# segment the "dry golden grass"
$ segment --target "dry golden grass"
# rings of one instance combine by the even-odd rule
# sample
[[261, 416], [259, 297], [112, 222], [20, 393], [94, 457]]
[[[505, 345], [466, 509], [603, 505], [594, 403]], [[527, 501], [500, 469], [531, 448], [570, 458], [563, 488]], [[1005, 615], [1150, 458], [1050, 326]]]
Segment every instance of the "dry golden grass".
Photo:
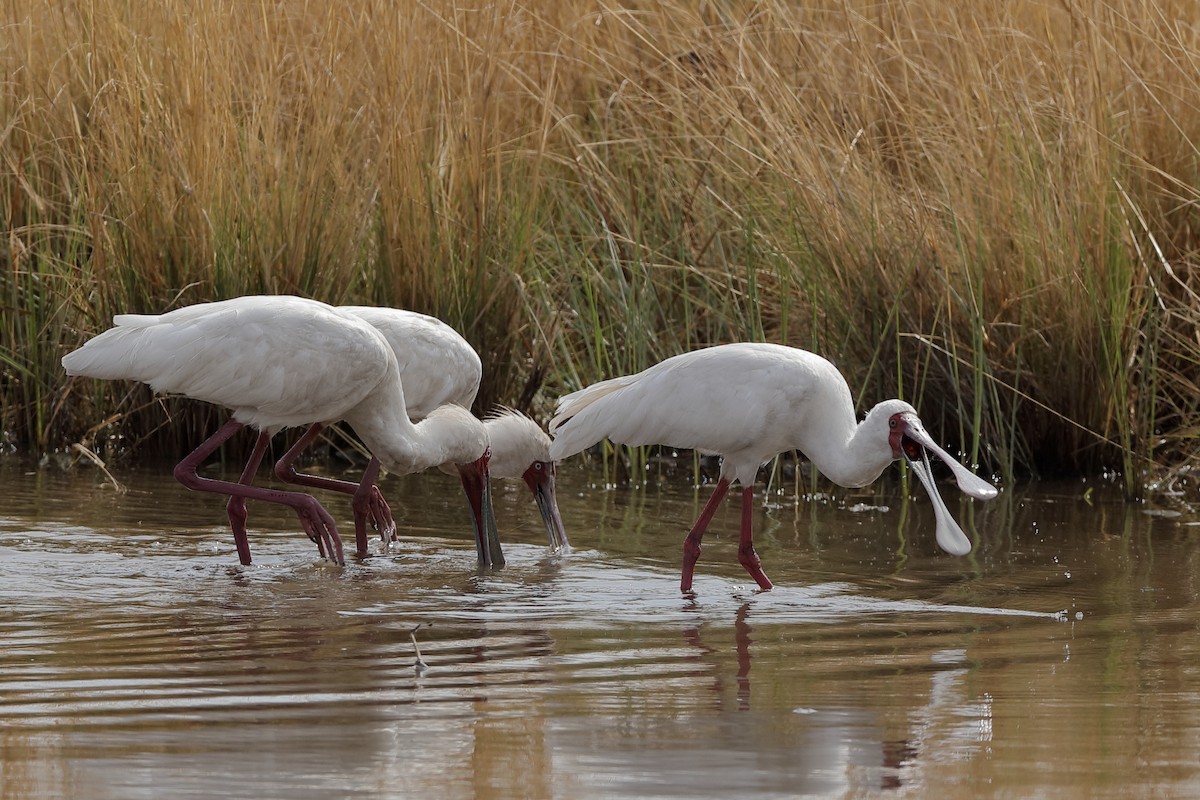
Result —
[[1131, 488], [1196, 464], [1200, 410], [1196, 212], [1200, 131], [1200, 31], [1191, 0], [901, 0], [897, 2], [557, 3], [196, 2], [168, 11], [103, 0], [80, 4], [8, 1], [3, 8], [5, 85], [0, 101], [5, 249], [0, 394], [3, 428], [18, 447], [43, 450], [71, 443], [103, 419], [118, 418], [93, 434], [151, 435], [164, 451], [212, 420], [196, 410], [166, 439], [162, 411], [128, 388], [67, 385], [57, 359], [120, 310], [147, 311], [246, 293], [298, 293], [334, 302], [378, 302], [435, 313], [463, 330], [489, 364], [480, 404], [521, 403], [542, 411], [557, 392], [704, 344], [756, 337], [812, 348], [836, 360], [865, 406], [896, 393], [915, 402], [943, 436], [1001, 473], [1118, 470]]

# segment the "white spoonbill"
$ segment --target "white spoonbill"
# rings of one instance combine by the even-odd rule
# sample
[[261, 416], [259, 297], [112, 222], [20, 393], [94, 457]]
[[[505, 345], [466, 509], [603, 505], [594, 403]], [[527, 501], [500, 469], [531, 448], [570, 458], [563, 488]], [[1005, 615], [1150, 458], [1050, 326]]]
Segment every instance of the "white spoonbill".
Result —
[[[408, 415], [415, 420], [423, 419], [439, 407], [450, 403], [469, 409], [475, 399], [482, 376], [482, 364], [476, 352], [462, 336], [445, 322], [425, 314], [386, 307], [342, 306], [338, 308], [374, 325], [392, 347], [398, 362]], [[528, 416], [506, 409], [483, 420], [491, 447], [489, 470], [491, 478], [522, 479], [532, 492], [546, 528], [551, 548], [557, 550], [569, 546], [556, 501], [554, 463], [549, 459], [550, 437]], [[282, 481], [354, 494], [360, 488], [354, 483], [295, 472], [294, 463], [300, 452], [316, 438], [323, 426], [314, 425], [276, 465], [275, 472]], [[386, 540], [394, 530], [390, 510], [378, 495], [370, 511]], [[356, 535], [365, 537], [366, 516], [356, 510]], [[368, 469], [378, 471], [379, 464], [373, 459]]]
[[[190, 489], [229, 495], [228, 511], [241, 563], [251, 563], [245, 524], [247, 498], [292, 506], [308, 536], [316, 542], [323, 556], [344, 564], [340, 538], [331, 517], [311, 495], [257, 488], [250, 485], [272, 434], [282, 428], [346, 420], [383, 465], [400, 475], [446, 464], [456, 464], [471, 503], [479, 561], [487, 565], [498, 548], [488, 482], [488, 439], [483, 424], [458, 405], [442, 406], [417, 425], [409, 420], [395, 354], [375, 328], [354, 316], [317, 301], [288, 296], [250, 296], [186, 307], [160, 315], [117, 315], [113, 327], [62, 358], [67, 374], [104, 379], [129, 379], [148, 383], [155, 391], [175, 393], [231, 408], [233, 418], [176, 466], [174, 476]], [[261, 432], [239, 483], [199, 477], [196, 469], [210, 454], [248, 424]], [[374, 488], [375, 474], [369, 469], [360, 489], [361, 506]]]
[[759, 466], [780, 452], [799, 449], [830, 480], [845, 487], [862, 487], [874, 481], [891, 461], [906, 457], [932, 498], [937, 522], [936, 539], [949, 554], [965, 555], [972, 544], [952, 518], [935, 487], [925, 449], [933, 452], [950, 466], [961, 489], [979, 500], [996, 496], [996, 488], [968, 471], [933, 441], [910, 404], [892, 399], [876, 405], [861, 423], [856, 423], [851, 395], [845, 379], [828, 360], [809, 352], [775, 344], [735, 343], [673, 356], [638, 374], [603, 381], [562, 397], [549, 427], [555, 438], [549, 452], [555, 461], [579, 452], [604, 438], [626, 445], [660, 444], [721, 455], [722, 467], [717, 487], [685, 539], [681, 588], [690, 591], [703, 533], [733, 481], [741, 481], [743, 492], [739, 561], [763, 590], [772, 588], [753, 547], [751, 525], [753, 486]]

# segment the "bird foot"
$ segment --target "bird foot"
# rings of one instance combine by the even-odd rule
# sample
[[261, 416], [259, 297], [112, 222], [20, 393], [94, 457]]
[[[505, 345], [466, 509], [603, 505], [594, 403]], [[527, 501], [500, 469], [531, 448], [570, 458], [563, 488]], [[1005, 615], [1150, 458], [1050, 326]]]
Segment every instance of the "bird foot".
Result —
[[390, 508], [377, 485], [371, 485], [368, 492], [361, 494], [356, 494], [352, 502], [352, 506], [356, 522], [356, 528], [369, 521], [371, 528], [379, 533], [384, 544], [396, 540], [396, 525]]
[[339, 566], [345, 565], [342, 543], [336, 528], [336, 523], [328, 513], [315, 499], [309, 498], [311, 503], [297, 507], [297, 516], [308, 538], [317, 544], [320, 555], [332, 561]]
[[739, 548], [739, 561], [747, 571], [755, 580], [761, 589], [765, 591], [773, 588], [773, 584], [765, 574], [761, 566], [760, 558], [752, 546]]

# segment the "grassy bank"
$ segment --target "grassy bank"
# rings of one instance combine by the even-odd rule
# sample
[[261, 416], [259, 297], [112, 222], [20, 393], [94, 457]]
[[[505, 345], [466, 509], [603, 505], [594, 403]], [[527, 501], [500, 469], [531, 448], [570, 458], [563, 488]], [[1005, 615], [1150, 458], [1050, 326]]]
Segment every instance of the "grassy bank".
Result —
[[294, 2], [238, 4], [206, 0], [168, 11], [98, 0], [85, 3], [5, 2], [4, 88], [0, 98], [0, 206], [6, 229], [0, 278], [0, 420], [10, 447], [40, 453], [83, 439], [98, 448], [175, 455], [216, 424], [221, 412], [152, 398], [144, 388], [66, 381], [57, 360], [120, 311], [151, 311], [247, 293], [296, 293], [334, 302], [386, 303], [436, 314], [465, 332], [488, 365], [479, 405], [508, 402], [544, 415], [558, 393], [705, 344], [750, 338], [784, 342], [822, 352], [840, 365], [862, 407], [897, 394], [913, 402], [936, 433], [1000, 474], [1119, 472], [1133, 491], [1197, 465], [1200, 410], [1197, 188], [1200, 184], [1200, 34], [1190, 0], [903, 2], [603, 3]]

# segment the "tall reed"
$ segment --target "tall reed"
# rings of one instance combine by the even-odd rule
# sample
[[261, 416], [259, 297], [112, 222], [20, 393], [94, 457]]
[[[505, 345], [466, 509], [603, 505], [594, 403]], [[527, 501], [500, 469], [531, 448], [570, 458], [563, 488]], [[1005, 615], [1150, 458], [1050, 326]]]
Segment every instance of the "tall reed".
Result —
[[119, 311], [150, 311], [246, 293], [298, 293], [334, 302], [379, 302], [437, 314], [464, 331], [488, 364], [479, 408], [503, 401], [548, 414], [555, 395], [695, 347], [743, 338], [785, 342], [825, 353], [841, 367], [862, 407], [892, 395], [913, 401], [940, 437], [1003, 476], [1072, 472], [1120, 474], [1132, 493], [1150, 482], [1187, 479], [1197, 464], [1200, 289], [1196, 284], [1200, 33], [1187, 0], [1020, 0], [864, 2], [596, 3], [453, 2], [191, 3], [184, 9], [140, 9], [106, 0], [79, 5], [13, 0], [2, 11], [10, 45], [0, 51], [8, 79], [0, 96], [5, 267], [0, 278], [0, 420], [10, 446], [41, 452], [90, 436], [137, 452], [178, 450], [220, 415], [185, 402], [155, 401], [143, 390], [64, 380], [57, 359]]

